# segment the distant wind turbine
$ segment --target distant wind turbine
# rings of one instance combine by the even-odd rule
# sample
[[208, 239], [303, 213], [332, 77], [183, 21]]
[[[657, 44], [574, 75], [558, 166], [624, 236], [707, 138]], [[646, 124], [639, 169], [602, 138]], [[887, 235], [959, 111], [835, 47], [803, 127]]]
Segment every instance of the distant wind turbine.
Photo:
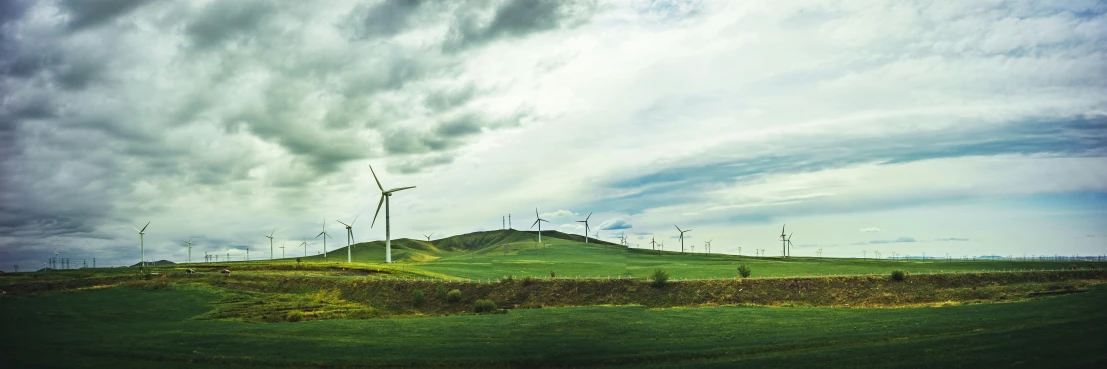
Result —
[[584, 234], [585, 238], [585, 242], [587, 245], [588, 241], [588, 237], [589, 225], [588, 221], [593, 213], [589, 212], [591, 213], [586, 217], [586, 219], [581, 221], [577, 221], [577, 222], [581, 222], [585, 224], [585, 230]]
[[424, 237], [427, 238], [428, 243], [429, 242], [431, 237], [433, 234], [433, 232], [429, 234], [424, 234]]
[[535, 225], [538, 225], [538, 242], [540, 246], [542, 244], [541, 239], [541, 222], [548, 222], [547, 220], [541, 219], [537, 209], [536, 207], [536, 221], [532, 224], [531, 228], [534, 228]]
[[349, 225], [343, 222], [336, 220], [337, 221], [345, 226], [347, 232], [348, 245], [347, 250], [348, 248], [348, 263], [352, 263], [352, 244], [354, 241], [354, 237], [352, 229], [352, 226], [360, 215], [360, 212]]
[[186, 242], [188, 249], [188, 262], [191, 263], [191, 238]]
[[782, 226], [782, 232], [780, 236], [779, 236], [782, 242], [782, 254], [785, 258], [787, 255], [787, 246], [785, 234], [785, 228], [786, 224]]
[[790, 232], [788, 236], [785, 240], [787, 247], [787, 251], [786, 255], [789, 256], [790, 256], [790, 251], [793, 245], [790, 239], [792, 235], [795, 232]]
[[308, 256], [307, 251], [306, 234], [303, 238], [303, 242], [299, 245], [303, 246], [304, 250], [304, 257], [306, 257]]
[[284, 241], [281, 247], [280, 247], [282, 250], [282, 259], [286, 258], [285, 257], [285, 250], [287, 242], [288, 241]]
[[322, 230], [316, 237], [316, 238], [323, 237], [324, 258], [326, 259], [327, 257], [326, 239], [331, 236], [325, 232], [325, 220], [324, 218]]
[[271, 261], [274, 257], [273, 240], [273, 234], [275, 234], [275, 228], [271, 233], [270, 235], [265, 235], [264, 237], [268, 238], [270, 242], [271, 250]]
[[144, 232], [150, 223], [149, 221], [144, 227], [140, 230], [132, 226], [132, 228], [138, 232], [140, 236], [140, 249], [141, 257], [140, 262], [142, 267], [145, 267], [144, 250]]
[[678, 226], [674, 225], [680, 234], [679, 238], [681, 243], [681, 253], [684, 253], [684, 246], [683, 242], [684, 236], [683, 238], [684, 233], [692, 231], [690, 230], [692, 229], [686, 230], [681, 230]]
[[379, 214], [381, 204], [384, 204], [386, 216], [385, 220], [386, 234], [386, 263], [391, 263], [392, 261], [391, 257], [390, 238], [390, 225], [389, 202], [392, 193], [407, 189], [415, 188], [417, 186], [412, 186], [395, 188], [385, 191], [379, 181], [370, 164], [371, 171], [378, 186], [381, 191], [381, 196], [371, 228], [375, 225], [375, 220]]

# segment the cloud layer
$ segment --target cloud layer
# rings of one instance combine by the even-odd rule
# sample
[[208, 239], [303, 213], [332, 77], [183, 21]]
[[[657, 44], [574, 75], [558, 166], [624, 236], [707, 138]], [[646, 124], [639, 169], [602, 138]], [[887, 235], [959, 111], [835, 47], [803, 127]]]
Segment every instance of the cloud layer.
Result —
[[[1104, 227], [1107, 186], [1107, 5], [1100, 1], [904, 3], [873, 4], [865, 1], [765, 2], [597, 1], [340, 1], [312, 4], [247, 1], [214, 2], [76, 1], [5, 1], [0, 9], [0, 264], [37, 264], [56, 248], [77, 256], [136, 261], [134, 227], [152, 220], [146, 246], [154, 257], [181, 260], [189, 236], [198, 250], [233, 253], [269, 242], [260, 235], [277, 228], [279, 238], [295, 239], [362, 214], [354, 228], [360, 240], [384, 238], [379, 226], [367, 227], [380, 194], [367, 166], [373, 164], [385, 188], [418, 185], [391, 198], [393, 233], [402, 237], [498, 229], [501, 215], [512, 214], [515, 229], [529, 225], [535, 207], [552, 210], [549, 228], [571, 230], [580, 214], [593, 213], [602, 230], [634, 229], [671, 237], [673, 222], [716, 240], [715, 251], [734, 252], [738, 246], [771, 248], [777, 224], [788, 222], [805, 245], [830, 245], [826, 254], [852, 255], [860, 242], [907, 247], [911, 243], [863, 236], [884, 229], [925, 240], [912, 247], [944, 247], [945, 242], [979, 252], [1058, 252], [1033, 236], [1019, 236], [998, 219], [1017, 216], [1026, 232], [1074, 235], [1063, 252], [1095, 254], [1107, 249], [1101, 238], [1082, 236]], [[924, 219], [916, 216], [957, 202], [973, 205], [964, 229], [942, 214]]]

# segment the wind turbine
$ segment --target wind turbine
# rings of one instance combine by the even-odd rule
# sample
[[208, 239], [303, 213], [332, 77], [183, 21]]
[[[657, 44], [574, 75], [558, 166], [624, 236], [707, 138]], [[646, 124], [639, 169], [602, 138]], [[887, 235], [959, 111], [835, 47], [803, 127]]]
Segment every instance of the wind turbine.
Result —
[[356, 219], [360, 216], [360, 212], [359, 214], [355, 216], [354, 220], [349, 224], [339, 221], [338, 222], [342, 224], [346, 227], [348, 243], [348, 263], [352, 263], [352, 243], [354, 239], [352, 228], [352, 224], [356, 223]]
[[788, 247], [788, 249], [787, 247], [788, 253], [785, 255], [788, 256], [792, 255], [792, 233], [789, 233], [787, 238], [784, 239], [784, 242], [787, 243]]
[[191, 263], [191, 237], [186, 243], [188, 247], [188, 262]]
[[411, 188], [415, 188], [417, 186], [412, 186], [395, 188], [385, 191], [379, 181], [370, 164], [371, 171], [378, 186], [381, 191], [381, 197], [372, 223], [371, 228], [375, 225], [375, 220], [379, 214], [380, 207], [384, 203], [386, 215], [385, 223], [386, 231], [386, 263], [391, 263], [390, 232], [390, 225], [389, 202], [392, 193]]
[[707, 240], [709, 241], [705, 241], [705, 249], [706, 253], [710, 253], [710, 246], [711, 240]]
[[303, 238], [303, 242], [299, 245], [303, 246], [304, 250], [304, 257], [306, 257], [308, 256], [306, 248], [307, 248], [306, 238], [306, 234]]
[[790, 240], [791, 237], [794, 232], [793, 233], [789, 233], [788, 237], [785, 240], [785, 241], [787, 245], [787, 256], [790, 256], [790, 249], [791, 249], [793, 245], [791, 241]]
[[429, 242], [431, 237], [433, 234], [433, 232], [429, 234], [424, 234], [424, 237], [426, 237], [428, 242]]
[[282, 259], [286, 258], [285, 257], [285, 252], [284, 252], [286, 247], [287, 241], [284, 241], [281, 247], [280, 247], [282, 250]]
[[651, 236], [651, 248], [655, 250], [656, 250], [656, 247], [655, 236]]
[[682, 249], [681, 253], [684, 253], [684, 246], [683, 242], [684, 236], [683, 238], [684, 233], [692, 231], [690, 230], [692, 229], [686, 230], [681, 230], [678, 226], [674, 225], [674, 226], [680, 232], [680, 236], [681, 248]]
[[271, 252], [271, 257], [270, 259], [272, 260], [274, 255], [273, 244], [273, 234], [275, 234], [275, 228], [271, 233], [270, 235], [263, 235], [270, 240]]
[[541, 222], [548, 222], [547, 220], [541, 219], [537, 209], [536, 207], [536, 221], [532, 224], [531, 228], [533, 228], [537, 223], [538, 227], [538, 242], [541, 246]]
[[149, 221], [144, 227], [140, 230], [132, 226], [132, 228], [136, 230], [136, 232], [138, 232], [140, 236], [140, 248], [141, 258], [140, 260], [142, 267], [145, 267], [144, 254], [144, 232], [150, 223]]
[[323, 237], [324, 258], [326, 259], [327, 257], [326, 240], [326, 238], [331, 237], [325, 231], [325, 220], [324, 218], [322, 231], [315, 237], [318, 238], [321, 236]]
[[782, 253], [783, 257], [787, 257], [787, 246], [784, 229], [785, 229], [786, 224], [782, 226], [782, 232], [780, 236], [780, 238], [782, 241]]
[[585, 242], [587, 245], [588, 241], [588, 232], [590, 228], [589, 227], [588, 221], [592, 213], [590, 212], [591, 213], [587, 216], [585, 220], [581, 221], [576, 221], [579, 222], [585, 223], [585, 232], [584, 234], [585, 238]]

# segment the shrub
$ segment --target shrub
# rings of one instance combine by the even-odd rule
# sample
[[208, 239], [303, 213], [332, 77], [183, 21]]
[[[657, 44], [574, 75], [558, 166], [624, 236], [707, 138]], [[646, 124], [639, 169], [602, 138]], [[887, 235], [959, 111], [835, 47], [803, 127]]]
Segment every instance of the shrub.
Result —
[[412, 292], [412, 304], [415, 306], [421, 306], [425, 300], [424, 294], [422, 290], [417, 289]]
[[486, 299], [477, 299], [474, 304], [474, 310], [476, 313], [493, 312], [496, 310], [496, 305], [492, 300]]
[[445, 297], [447, 292], [445, 286], [443, 285], [437, 285], [435, 294], [436, 298], [441, 299]]
[[738, 269], [739, 273], [742, 278], [747, 278], [751, 275], [751, 271], [748, 267], [743, 264]]
[[550, 277], [553, 278], [557, 277], [555, 276], [555, 272], [553, 271], [550, 272]]
[[667, 282], [669, 277], [668, 273], [663, 271], [662, 269], [658, 268], [653, 273], [651, 276], [651, 280], [652, 280], [651, 284], [653, 287], [660, 288], [664, 286]]
[[895, 281], [902, 281], [905, 279], [905, 275], [904, 271], [896, 270], [891, 273], [891, 279]]
[[298, 322], [302, 320], [303, 320], [303, 312], [302, 312], [298, 310], [292, 310], [287, 313], [284, 320], [288, 322]]
[[529, 276], [525, 276], [522, 280], [523, 287], [524, 286], [528, 286], [536, 282], [536, 281], [533, 277]]
[[457, 289], [456, 289], [449, 291], [446, 296], [448, 302], [459, 302], [461, 299], [461, 291]]

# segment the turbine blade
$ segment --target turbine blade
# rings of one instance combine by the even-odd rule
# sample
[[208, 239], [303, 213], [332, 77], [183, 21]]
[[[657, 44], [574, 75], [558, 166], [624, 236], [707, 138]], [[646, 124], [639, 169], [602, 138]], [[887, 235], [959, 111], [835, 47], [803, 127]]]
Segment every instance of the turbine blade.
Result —
[[274, 229], [269, 236], [272, 237], [273, 234], [275, 234], [275, 230], [277, 229]]
[[533, 228], [534, 226], [534, 225], [538, 224], [541, 219], [537, 219], [533, 224], [532, 222], [532, 226], [529, 228]]
[[132, 230], [133, 229], [137, 232], [141, 233], [141, 231], [136, 228], [132, 226]]
[[379, 189], [383, 192], [384, 192], [383, 186], [380, 184], [379, 180], [375, 174], [375, 172], [370, 164], [369, 166], [374, 177], [374, 179], [378, 185]]
[[352, 220], [350, 224], [351, 226], [357, 222], [355, 221], [359, 218], [360, 214], [360, 210], [359, 212], [355, 217], [353, 221]]
[[319, 234], [314, 238], [319, 238], [319, 237], [324, 235], [323, 231], [322, 233], [321, 231], [320, 234]]
[[148, 221], [147, 225], [144, 226], [140, 232], [144, 232], [144, 231], [148, 226], [151, 223], [149, 222]]
[[589, 220], [591, 215], [592, 215], [592, 212], [589, 212], [591, 213], [587, 216], [585, 221], [588, 221]]
[[414, 188], [417, 186], [410, 186], [406, 187], [396, 188], [383, 192], [386, 193], [392, 193], [408, 189]]
[[371, 224], [372, 229], [375, 225], [375, 221], [379, 215], [379, 211], [381, 208], [385, 199], [385, 196], [382, 192], [382, 195], [379, 202], [378, 201], [378, 206], [375, 213], [373, 220]]
[[347, 227], [351, 227], [349, 225], [345, 223], [340, 221], [341, 220], [335, 220]]
[[678, 226], [674, 225], [675, 228], [676, 226], [676, 230], [677, 228], [679, 232], [683, 232]]

